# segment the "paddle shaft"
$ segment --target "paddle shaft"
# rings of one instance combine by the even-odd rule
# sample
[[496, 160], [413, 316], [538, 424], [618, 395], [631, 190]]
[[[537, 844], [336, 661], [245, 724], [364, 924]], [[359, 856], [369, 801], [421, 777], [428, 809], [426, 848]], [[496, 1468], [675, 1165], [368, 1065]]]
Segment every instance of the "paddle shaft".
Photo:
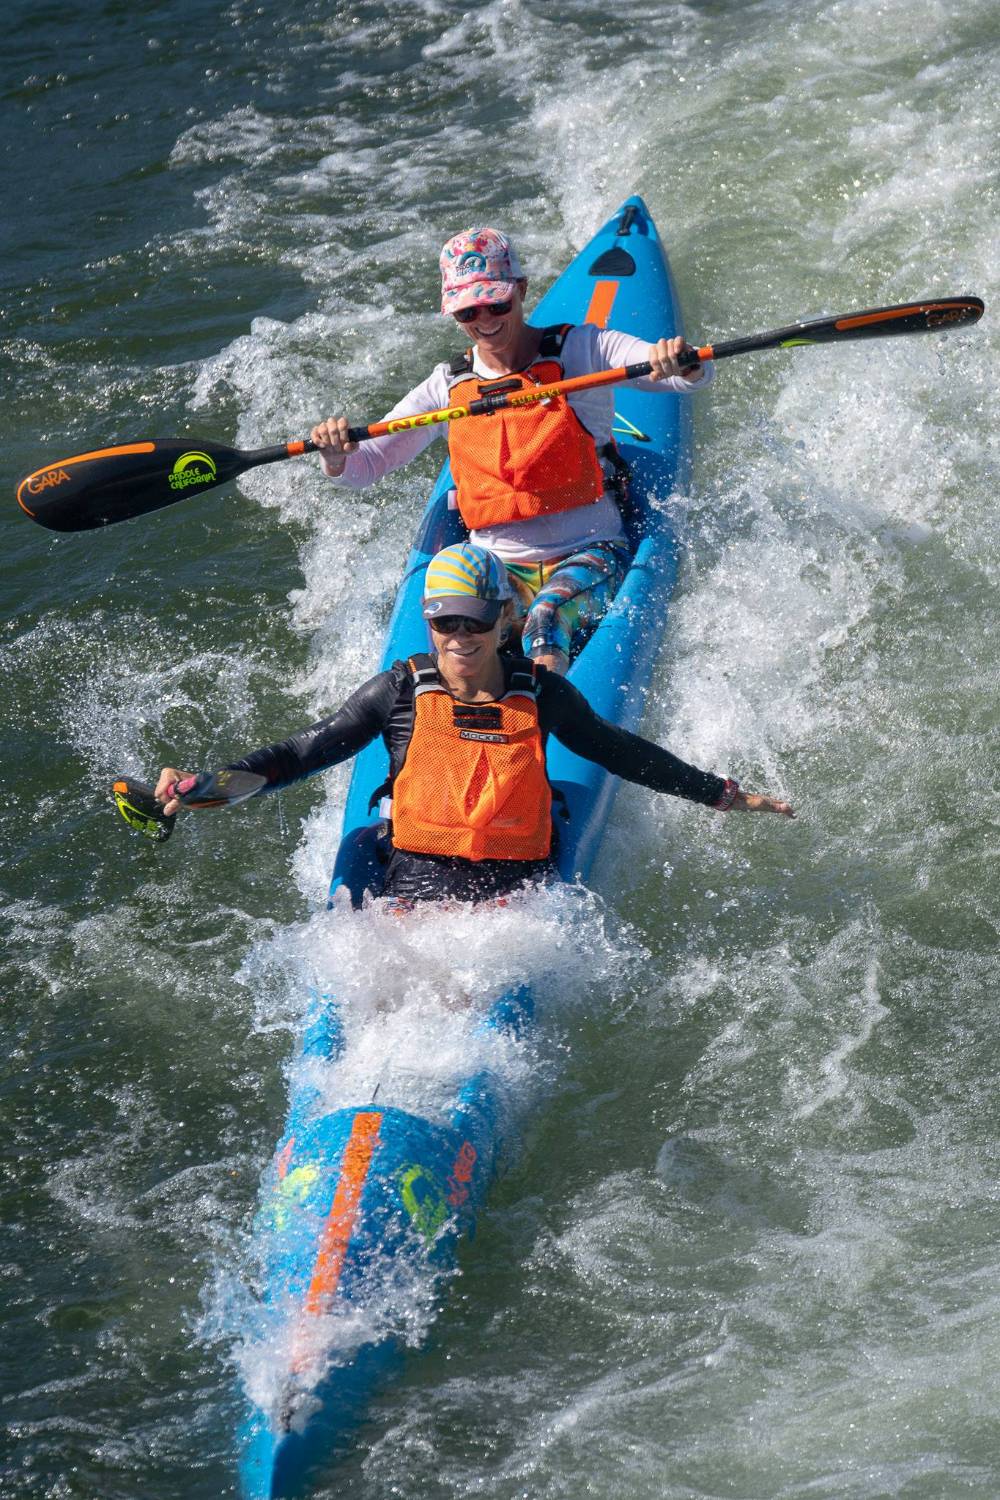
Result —
[[[250, 451], [236, 450], [211, 441], [167, 439], [144, 441], [88, 452], [50, 463], [26, 476], [17, 487], [17, 502], [32, 519], [52, 530], [77, 531], [108, 525], [172, 505], [194, 490], [206, 490], [228, 482], [249, 469], [318, 450], [311, 440], [298, 440]], [[684, 351], [680, 358], [681, 367], [762, 350], [945, 330], [977, 322], [985, 309], [979, 297], [967, 296], [878, 308], [833, 318], [813, 319], [755, 335]], [[480, 384], [480, 395], [472, 402], [348, 429], [347, 441], [360, 442], [403, 431], [531, 405], [558, 396], [639, 379], [651, 374], [651, 364], [646, 361], [527, 388], [516, 375]]]
[[[819, 318], [718, 344], [683, 351], [678, 361], [682, 368], [695, 368], [699, 363], [764, 350], [943, 330], [977, 321], [984, 311], [982, 300], [972, 296], [868, 310], [835, 318]], [[535, 404], [557, 396], [643, 378], [651, 374], [651, 363], [646, 361], [524, 389], [518, 377], [497, 380], [481, 387], [482, 395], [471, 403], [349, 429], [347, 441], [358, 442], [420, 427]]]
[[[347, 441], [356, 443], [399, 432], [441, 423], [450, 423], [463, 419], [536, 404], [557, 396], [638, 379], [650, 375], [652, 365], [646, 361], [638, 363], [526, 388], [517, 377], [502, 379], [481, 386], [483, 395], [469, 403], [348, 429]], [[692, 352], [686, 362], [693, 368], [699, 363], [699, 357]]]

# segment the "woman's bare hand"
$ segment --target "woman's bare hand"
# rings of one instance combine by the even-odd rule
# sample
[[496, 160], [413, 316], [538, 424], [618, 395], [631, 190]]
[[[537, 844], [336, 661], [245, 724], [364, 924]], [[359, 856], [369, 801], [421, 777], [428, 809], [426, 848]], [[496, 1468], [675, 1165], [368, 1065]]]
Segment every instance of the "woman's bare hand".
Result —
[[656, 343], [649, 346], [648, 359], [651, 366], [650, 379], [656, 381], [679, 376], [690, 383], [695, 383], [703, 377], [703, 371], [700, 364], [682, 367], [678, 361], [681, 354], [691, 348], [681, 336], [668, 339], [661, 339]]
[[753, 813], [773, 813], [795, 819], [796, 813], [789, 803], [764, 794], [750, 794], [737, 790], [729, 810]]
[[171, 767], [164, 767], [160, 774], [154, 792], [155, 799], [163, 804], [164, 814], [168, 816], [178, 812], [183, 805], [179, 799], [173, 794], [176, 784], [188, 778], [191, 773], [185, 773]]
[[357, 443], [348, 441], [349, 421], [344, 415], [325, 419], [312, 428], [309, 439], [318, 447], [324, 472], [330, 477], [337, 477], [343, 473], [346, 466], [347, 455], [355, 451], [358, 447]]

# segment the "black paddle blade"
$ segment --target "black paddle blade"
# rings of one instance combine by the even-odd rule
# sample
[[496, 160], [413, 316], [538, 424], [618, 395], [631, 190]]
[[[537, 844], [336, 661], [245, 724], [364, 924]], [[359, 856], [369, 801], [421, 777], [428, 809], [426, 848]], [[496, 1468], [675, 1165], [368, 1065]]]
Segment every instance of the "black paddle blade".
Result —
[[266, 778], [252, 773], [229, 769], [223, 769], [216, 772], [204, 772], [176, 783], [174, 789], [181, 802], [187, 807], [203, 809], [236, 805], [253, 796], [267, 785]]
[[719, 344], [703, 353], [718, 358], [772, 348], [785, 348], [918, 333], [947, 331], [976, 323], [983, 315], [984, 303], [978, 296], [969, 296], [931, 299], [888, 307], [869, 309], [846, 315], [808, 320], [764, 333]]
[[[972, 296], [931, 300], [913, 304], [867, 310], [835, 319], [832, 338], [853, 339], [912, 333], [944, 331], [977, 322], [983, 316], [984, 304], [980, 298]], [[808, 330], [811, 325], [805, 324], [802, 329]]]
[[170, 838], [177, 814], [166, 817], [161, 804], [155, 800], [153, 788], [136, 780], [120, 778], [113, 784], [112, 792], [117, 808], [130, 827], [151, 839], [162, 842]]
[[83, 453], [45, 465], [20, 481], [16, 491], [19, 505], [33, 520], [54, 531], [73, 532], [101, 527], [161, 509], [232, 480], [249, 468], [313, 451], [313, 444], [295, 441], [252, 451], [237, 450], [211, 440], [170, 438], [137, 442]]
[[217, 443], [200, 440], [167, 439], [146, 441], [95, 450], [51, 463], [25, 477], [17, 487], [17, 502], [32, 519], [54, 531], [76, 531], [97, 528], [159, 509], [231, 480], [247, 467], [246, 455]]

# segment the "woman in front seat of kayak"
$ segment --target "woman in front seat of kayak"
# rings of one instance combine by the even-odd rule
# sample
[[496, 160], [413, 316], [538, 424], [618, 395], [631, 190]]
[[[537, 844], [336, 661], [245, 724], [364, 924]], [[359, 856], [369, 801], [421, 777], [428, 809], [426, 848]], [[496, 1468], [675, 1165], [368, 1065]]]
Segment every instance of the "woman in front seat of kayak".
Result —
[[[511, 591], [504, 564], [486, 549], [468, 542], [444, 549], [430, 561], [422, 603], [436, 653], [398, 661], [360, 687], [336, 714], [235, 762], [234, 768], [263, 776], [270, 792], [348, 759], [381, 734], [390, 754], [390, 778], [384, 790], [391, 796], [391, 826], [384, 894], [403, 900], [486, 900], [552, 875], [552, 792], [545, 773], [545, 739], [550, 732], [572, 751], [625, 779], [723, 811], [768, 812], [795, 817], [788, 802], [743, 792], [736, 782], [690, 766], [661, 747], [598, 716], [570, 681], [527, 659], [501, 650], [514, 618]], [[165, 767], [155, 792], [167, 815], [181, 808], [172, 790], [184, 773]]]
[[[607, 386], [493, 414], [488, 420], [446, 424], [457, 507], [473, 541], [490, 549], [506, 563], [514, 594], [515, 617], [527, 657], [561, 674], [611, 604], [628, 568], [629, 554], [619, 501], [624, 484], [612, 437], [614, 395]], [[497, 381], [528, 387], [648, 360], [653, 372], [635, 388], [687, 393], [712, 381], [715, 366], [681, 367], [677, 359], [688, 346], [679, 336], [652, 343], [589, 323], [544, 329], [528, 325], [523, 312], [527, 283], [511, 240], [494, 228], [476, 228], [455, 235], [441, 251], [442, 314], [454, 316], [473, 345], [452, 361], [439, 364], [427, 380], [410, 391], [383, 420], [467, 404]], [[347, 441], [348, 419], [340, 415], [321, 422], [310, 431], [326, 475], [341, 486], [361, 488], [408, 463], [441, 432], [441, 423], [414, 428], [358, 444]]]

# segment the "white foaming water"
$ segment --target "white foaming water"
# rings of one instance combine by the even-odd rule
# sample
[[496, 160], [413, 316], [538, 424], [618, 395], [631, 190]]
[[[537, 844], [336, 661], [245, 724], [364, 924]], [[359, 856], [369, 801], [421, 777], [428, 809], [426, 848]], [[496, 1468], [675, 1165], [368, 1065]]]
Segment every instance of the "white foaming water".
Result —
[[[612, 990], [620, 1004], [633, 981], [642, 953], [608, 916], [597, 896], [578, 888], [558, 887], [512, 895], [504, 904], [483, 909], [461, 904], [429, 904], [401, 917], [379, 900], [352, 914], [344, 891], [332, 909], [286, 931], [249, 959], [242, 978], [258, 995], [258, 1025], [296, 1025], [309, 992], [330, 996], [337, 1007], [344, 1034], [343, 1054], [330, 1063], [302, 1062], [329, 1109], [377, 1102], [443, 1121], [454, 1107], [457, 1084], [483, 1067], [499, 1075], [512, 1099], [531, 1098], [553, 1083], [551, 1049], [560, 1034], [587, 1005], [595, 990]], [[529, 1042], [481, 1025], [491, 1003], [524, 985], [536, 995], [544, 1042], [536, 1035]], [[274, 983], [282, 970], [287, 982]]]
[[[636, 976], [637, 948], [608, 916], [598, 898], [580, 889], [558, 887], [513, 896], [501, 905], [475, 909], [463, 904], [427, 905], [401, 918], [379, 900], [352, 914], [344, 898], [334, 908], [278, 935], [249, 958], [241, 978], [257, 995], [259, 1027], [300, 1027], [306, 993], [319, 994], [336, 1006], [344, 1047], [333, 1060], [296, 1057], [288, 1071], [291, 1090], [316, 1091], [316, 1110], [329, 1111], [375, 1103], [380, 1109], [397, 1108], [444, 1125], [452, 1117], [461, 1084], [482, 1071], [491, 1076], [505, 1124], [505, 1152], [515, 1149], [510, 1129], [543, 1094], [559, 1093], [559, 1063], [565, 1056], [568, 1036], [598, 993], [611, 991], [622, 1004]], [[254, 1310], [226, 1267], [217, 1275], [201, 1331], [210, 1336], [233, 1327], [234, 1309], [244, 1333], [235, 1357], [242, 1381], [251, 1398], [266, 1411], [287, 1397], [288, 1371], [295, 1370], [294, 1387], [307, 1392], [330, 1362], [349, 1360], [361, 1345], [392, 1335], [413, 1348], [422, 1342], [438, 1308], [442, 1273], [416, 1261], [386, 1259], [366, 1266], [364, 1291], [328, 1318], [310, 1319], [305, 1329], [297, 1304]], [[537, 995], [536, 1025], [523, 1037], [482, 1024], [492, 1002], [523, 987]], [[310, 1398], [305, 1397], [295, 1421], [307, 1419]]]
[[[976, 1364], [996, 1325], [988, 1231], [991, 1164], [959, 1144], [989, 1092], [949, 1106], [949, 1070], [923, 1032], [956, 994], [975, 1033], [996, 975], [985, 956], [968, 979], [926, 932], [959, 951], [989, 940], [936, 884], [974, 868], [950, 810], [976, 817], [976, 715], [992, 623], [979, 591], [1000, 577], [992, 517], [996, 455], [986, 325], [966, 334], [764, 355], [727, 363], [697, 417], [700, 449], [685, 563], [646, 729], [681, 755], [793, 800], [799, 825], [726, 818], [627, 788], [595, 877], [639, 928], [608, 942], [599, 908], [536, 897], [490, 916], [433, 911], [401, 923], [380, 910], [317, 916], [255, 952], [245, 969], [261, 1029], [297, 1026], [310, 983], [343, 997], [349, 1048], [320, 1078], [330, 1106], [377, 1098], [439, 1117], [470, 1059], [496, 1066], [526, 1105], [559, 1074], [552, 1052], [480, 1035], [464, 996], [525, 975], [557, 1000], [556, 1038], [582, 993], [614, 1015], [622, 968], [644, 965], [635, 1036], [621, 1041], [620, 1078], [577, 1047], [590, 1089], [623, 1095], [583, 1186], [533, 1160], [519, 1192], [545, 1200], [518, 1237], [498, 1213], [475, 1251], [488, 1311], [454, 1315], [475, 1346], [490, 1329], [490, 1359], [448, 1345], [456, 1364], [394, 1397], [385, 1440], [368, 1447], [357, 1494], [560, 1494], [584, 1472], [594, 1494], [903, 1495], [925, 1475], [940, 1493], [995, 1493], [996, 1458], [960, 1438], [971, 1378], [961, 1343], [977, 1325]], [[471, 103], [469, 117], [432, 132], [403, 106], [391, 139], [326, 113], [297, 139], [286, 122], [239, 114], [185, 137], [177, 161], [221, 162], [232, 175], [202, 198], [216, 234], [228, 245], [273, 236], [317, 293], [316, 308], [294, 323], [263, 319], [196, 375], [193, 409], [235, 396], [243, 445], [302, 434], [322, 414], [375, 418], [455, 343], [434, 317], [437, 251], [446, 234], [480, 214], [514, 230], [537, 291], [626, 194], [641, 190], [665, 232], [693, 337], [722, 338], [824, 312], [996, 287], [991, 175], [998, 120], [975, 42], [989, 31], [988, 7], [817, 1], [790, 9], [568, 6], [556, 18], [525, 3], [486, 4], [458, 21], [431, 5], [438, 29], [411, 74]], [[309, 659], [290, 685], [308, 715], [328, 711], [376, 666], [391, 597], [441, 446], [419, 466], [364, 496], [339, 494], [306, 459], [249, 476], [245, 493], [295, 531], [303, 578], [288, 602]], [[347, 771], [336, 772], [290, 859], [301, 894], [320, 903], [337, 839]], [[499, 144], [473, 106], [493, 89], [508, 90], [521, 110]], [[377, 24], [347, 34], [337, 90], [353, 88], [358, 48], [386, 41]], [[981, 1253], [952, 1257], [941, 1203], [949, 1202]], [[416, 1286], [401, 1295], [418, 1340], [430, 1314]], [[268, 1350], [253, 1349], [247, 1367], [254, 1390], [266, 1389]], [[571, 1141], [583, 1121], [558, 1092], [553, 1108]]]
[[[847, 923], [822, 943], [801, 924], [787, 924], [779, 941], [758, 947], [750, 961], [745, 954], [719, 957], [709, 966], [700, 957], [679, 967], [669, 981], [664, 996], [678, 1020], [699, 1013], [718, 1014], [722, 1024], [684, 1080], [685, 1090], [700, 1101], [730, 1091], [763, 1116], [776, 1107], [784, 1130], [801, 1132], [801, 1123], [826, 1107], [828, 1123], [835, 1116], [845, 1128], [863, 1116], [870, 1081], [862, 1070], [855, 1071], [853, 1061], [889, 1012], [881, 1000], [878, 957], [885, 938], [875, 917]], [[699, 1132], [699, 1138], [733, 1139], [732, 1121], [716, 1131]], [[740, 996], [739, 1012], [727, 1016], [725, 996]]]

